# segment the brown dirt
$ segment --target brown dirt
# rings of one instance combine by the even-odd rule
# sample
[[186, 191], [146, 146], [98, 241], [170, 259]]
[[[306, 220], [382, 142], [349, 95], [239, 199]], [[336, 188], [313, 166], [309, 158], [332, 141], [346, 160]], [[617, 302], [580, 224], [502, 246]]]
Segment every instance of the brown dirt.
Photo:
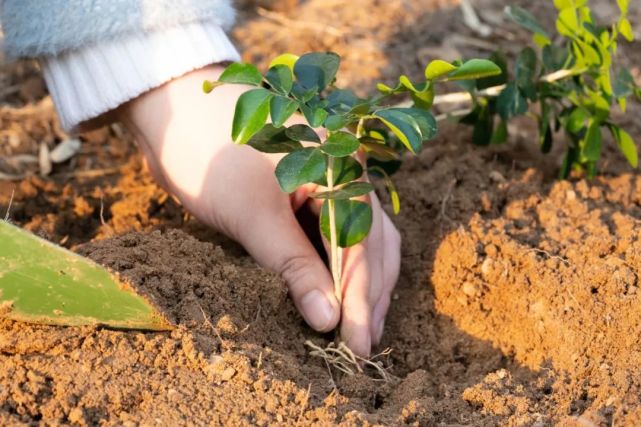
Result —
[[[326, 345], [333, 337], [314, 334], [296, 313], [280, 278], [257, 267], [241, 248], [194, 221], [150, 179], [128, 135], [115, 126], [84, 135], [83, 151], [67, 164], [57, 165], [49, 178], [29, 177], [20, 181], [0, 181], [0, 213], [3, 217], [14, 189], [15, 193], [9, 213], [12, 221], [123, 273], [181, 326], [171, 333], [119, 332], [101, 328], [59, 328], [0, 321], [0, 425], [152, 425], [380, 424], [449, 425], [638, 425], [641, 421], [640, 285], [641, 257], [641, 179], [609, 148], [602, 163], [603, 175], [595, 180], [553, 181], [557, 158], [537, 155], [528, 126], [518, 123], [519, 132], [507, 146], [484, 149], [471, 147], [469, 129], [447, 125], [417, 158], [409, 159], [395, 178], [402, 198], [402, 214], [395, 219], [404, 237], [402, 274], [393, 299], [382, 347], [394, 350], [384, 362], [394, 378], [386, 384], [365, 375], [345, 378], [307, 354], [305, 339]], [[287, 9], [279, 1], [246, 1], [244, 18], [236, 34], [251, 59], [262, 60], [274, 52], [330, 48], [346, 55], [346, 82], [369, 88], [372, 79], [386, 79], [400, 71], [415, 75], [436, 47], [478, 55], [478, 47], [453, 42], [450, 29], [462, 26], [456, 10], [445, 7], [456, 2], [358, 0], [347, 6], [327, 8], [312, 0]], [[57, 126], [50, 100], [39, 95], [32, 64], [22, 63], [0, 74], [0, 80], [19, 85], [0, 98], [0, 152], [5, 160], [17, 154], [36, 154], [41, 141], [53, 146], [66, 137]], [[641, 111], [635, 106], [623, 122], [641, 140], [641, 127], [633, 120]], [[315, 23], [314, 29], [283, 28], [283, 19]], [[484, 14], [502, 9], [502, 2], [483, 0]], [[258, 15], [249, 7], [257, 3], [276, 14]], [[625, 57], [638, 76], [638, 60], [631, 54]], [[376, 15], [362, 14], [360, 7], [378, 6]], [[342, 35], [333, 39], [327, 33], [327, 22]], [[0, 163], [4, 173], [35, 172], [12, 169]], [[536, 9], [540, 17], [550, 13], [549, 8]]]

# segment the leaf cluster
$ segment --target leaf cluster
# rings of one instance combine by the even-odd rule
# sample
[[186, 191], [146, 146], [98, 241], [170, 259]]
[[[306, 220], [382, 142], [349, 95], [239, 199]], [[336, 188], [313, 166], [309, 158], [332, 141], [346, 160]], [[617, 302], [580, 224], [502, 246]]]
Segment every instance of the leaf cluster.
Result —
[[[560, 172], [561, 178], [567, 178], [573, 169], [584, 170], [590, 178], [597, 172], [596, 166], [602, 151], [604, 131], [609, 131], [620, 150], [633, 168], [638, 166], [637, 149], [630, 135], [611, 120], [611, 111], [616, 104], [625, 112], [628, 98], [633, 95], [641, 98], [641, 91], [626, 68], [614, 66], [620, 37], [632, 42], [633, 36], [628, 14], [630, 0], [617, 0], [620, 12], [617, 22], [608, 27], [599, 26], [594, 19], [588, 0], [553, 0], [558, 12], [556, 23], [557, 36], [556, 41], [527, 10], [514, 6], [506, 7], [506, 14], [516, 23], [532, 32], [537, 49], [526, 47], [520, 52], [509, 74], [506, 56], [496, 51], [490, 59], [502, 68], [504, 73], [495, 78], [481, 80], [464, 88], [471, 93], [474, 100], [474, 110], [460, 121], [474, 126], [474, 142], [478, 145], [501, 143], [508, 139], [508, 121], [516, 116], [530, 115], [537, 120], [539, 132], [538, 142], [542, 151], [548, 153], [552, 148], [556, 132], [563, 130], [569, 142]], [[498, 97], [484, 96], [483, 89], [499, 85], [504, 85]], [[533, 112], [532, 104], [538, 105], [538, 111]]]
[[[323, 201], [320, 222], [322, 232], [329, 239], [329, 200], [335, 208], [335, 217], [339, 247], [349, 247], [359, 242], [368, 234], [372, 220], [372, 209], [361, 198], [373, 190], [373, 185], [360, 180], [364, 172], [363, 165], [354, 157], [357, 152], [385, 161], [398, 159], [397, 152], [379, 132], [366, 130], [371, 122], [376, 122], [388, 129], [406, 149], [413, 153], [419, 152], [424, 142], [433, 138], [437, 131], [437, 121], [429, 111], [434, 98], [434, 85], [441, 81], [474, 79], [501, 73], [500, 67], [487, 60], [473, 60], [463, 63], [452, 64], [442, 61], [433, 61], [425, 71], [425, 82], [413, 83], [405, 76], [401, 76], [399, 84], [395, 89], [379, 84], [380, 96], [365, 98], [358, 97], [350, 90], [336, 88], [335, 83], [340, 64], [340, 56], [331, 52], [312, 52], [299, 57], [291, 54], [282, 55], [273, 60], [264, 74], [251, 64], [235, 63], [226, 68], [217, 81], [205, 81], [203, 88], [208, 93], [221, 84], [237, 84], [248, 85], [252, 88], [240, 96], [236, 106], [232, 127], [232, 138], [236, 144], [246, 144], [262, 152], [284, 154], [275, 171], [278, 183], [284, 192], [291, 193], [304, 184], [315, 183], [328, 189], [310, 195]], [[402, 108], [386, 105], [385, 100], [398, 93], [410, 93], [417, 105], [411, 108]], [[374, 172], [383, 175], [392, 197], [395, 212], [399, 209], [398, 197], [391, 181], [382, 168], [375, 168]], [[297, 112], [305, 118], [306, 124], [286, 126], [287, 121]]]

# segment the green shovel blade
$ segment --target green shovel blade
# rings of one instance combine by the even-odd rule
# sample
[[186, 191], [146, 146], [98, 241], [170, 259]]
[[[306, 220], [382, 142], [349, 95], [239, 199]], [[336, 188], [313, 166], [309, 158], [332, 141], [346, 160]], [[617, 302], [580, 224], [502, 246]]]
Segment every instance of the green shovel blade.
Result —
[[83, 325], [101, 325], [121, 329], [166, 330], [171, 328], [170, 324], [152, 305], [116, 276], [92, 261], [53, 244], [0, 219], [0, 317], [19, 321], [48, 324], [76, 326]]

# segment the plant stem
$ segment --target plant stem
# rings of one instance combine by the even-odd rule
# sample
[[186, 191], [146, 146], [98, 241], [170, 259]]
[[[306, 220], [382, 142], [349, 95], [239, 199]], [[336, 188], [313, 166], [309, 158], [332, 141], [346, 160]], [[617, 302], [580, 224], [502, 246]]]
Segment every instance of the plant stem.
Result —
[[[338, 247], [336, 223], [335, 201], [331, 198], [327, 200], [328, 208], [330, 231], [330, 255], [331, 269], [334, 285], [334, 289], [335, 295], [338, 301], [339, 305], [342, 303], [342, 288], [341, 284], [342, 274], [342, 263], [340, 259], [340, 248]], [[334, 187], [334, 158], [330, 156], [328, 160], [327, 179], [328, 187], [328, 191], [333, 191]]]
[[[472, 102], [474, 97], [468, 92], [460, 92], [442, 95], [435, 97], [434, 105]], [[562, 69], [553, 73], [545, 75], [538, 80], [541, 82], [552, 83], [585, 72], [585, 70]], [[453, 111], [435, 116], [437, 122], [443, 121], [449, 118], [458, 118], [463, 117], [472, 112], [472, 110], [467, 108]], [[506, 85], [501, 85], [488, 88], [478, 92], [475, 96], [480, 97], [494, 97], [499, 96], [501, 92], [505, 89]]]
[[[472, 95], [468, 92], [459, 92], [457, 93], [453, 93], [437, 96], [435, 98], [434, 105], [438, 105], [454, 103], [469, 102], [473, 100]], [[539, 78], [539, 82], [552, 83], [584, 72], [585, 70], [563, 69]], [[506, 85], [502, 85], [491, 87], [478, 92], [476, 96], [485, 97], [497, 97], [505, 89]]]
[[[469, 92], [456, 92], [437, 96], [436, 95], [433, 105], [456, 104], [473, 102], [474, 98]], [[562, 69], [555, 72], [542, 76], [538, 82], [551, 83], [570, 77], [584, 73], [585, 69]], [[505, 89], [506, 85], [505, 84], [497, 86], [491, 87], [480, 91], [475, 94], [476, 97], [494, 97], [499, 96], [501, 92]], [[395, 106], [398, 107], [407, 107], [412, 105], [412, 101], [405, 101]]]

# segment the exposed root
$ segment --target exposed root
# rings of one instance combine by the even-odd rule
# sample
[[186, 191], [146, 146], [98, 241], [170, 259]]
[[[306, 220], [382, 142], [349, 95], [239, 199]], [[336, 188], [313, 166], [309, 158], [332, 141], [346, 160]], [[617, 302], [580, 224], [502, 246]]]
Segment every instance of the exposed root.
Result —
[[357, 373], [364, 373], [366, 368], [372, 368], [379, 376], [378, 380], [389, 382], [392, 377], [381, 361], [375, 360], [390, 355], [392, 350], [389, 348], [378, 354], [369, 358], [363, 358], [355, 354], [349, 349], [345, 343], [341, 342], [337, 345], [330, 343], [327, 347], [323, 348], [308, 340], [304, 344], [310, 348], [310, 355], [317, 357], [322, 358], [328, 366], [332, 367], [348, 375], [353, 375]]
[[212, 323], [210, 319], [209, 319], [201, 305], [197, 303], [197, 305], [201, 312], [204, 320], [205, 325], [207, 325], [216, 335], [220, 342], [221, 346], [224, 350], [229, 350], [229, 347], [222, 337], [218, 330]]

